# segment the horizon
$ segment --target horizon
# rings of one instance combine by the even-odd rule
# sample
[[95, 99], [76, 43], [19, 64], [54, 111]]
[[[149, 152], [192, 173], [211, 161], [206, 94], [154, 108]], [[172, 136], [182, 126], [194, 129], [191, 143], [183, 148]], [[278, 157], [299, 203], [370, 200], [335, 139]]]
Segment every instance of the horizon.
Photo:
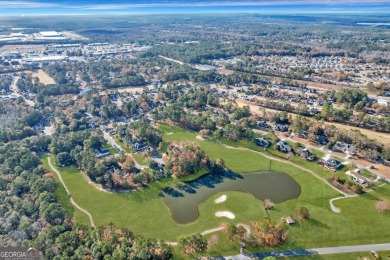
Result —
[[320, 3], [310, 0], [283, 0], [271, 1], [267, 0], [255, 1], [236, 1], [231, 0], [217, 1], [219, 0], [207, 1], [192, 0], [186, 1], [169, 1], [157, 0], [151, 1], [137, 0], [129, 2], [121, 0], [114, 3], [96, 0], [92, 1], [50, 1], [46, 0], [38, 1], [8, 1], [0, 0], [1, 7], [0, 16], [23, 16], [46, 15], [124, 15], [167, 14], [226, 13], [246, 13], [287, 14], [296, 13], [294, 14], [321, 13], [334, 14], [341, 13], [390, 13], [390, 6], [387, 1], [376, 0], [372, 1], [361, 1], [351, 0], [340, 3], [334, 0], [323, 1]]

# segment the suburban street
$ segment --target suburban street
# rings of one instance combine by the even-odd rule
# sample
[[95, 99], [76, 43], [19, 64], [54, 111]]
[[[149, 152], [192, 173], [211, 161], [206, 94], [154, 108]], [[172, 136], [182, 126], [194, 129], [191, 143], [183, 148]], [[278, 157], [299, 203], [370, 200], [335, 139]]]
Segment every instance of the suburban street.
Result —
[[36, 104], [32, 101], [25, 98], [20, 94], [19, 94], [17, 86], [17, 83], [19, 79], [19, 76], [17, 76], [15, 77], [14, 78], [10, 87], [10, 88], [15, 92], [10, 95], [10, 96], [14, 96], [19, 97], [21, 96], [29, 106], [34, 107], [35, 105]]

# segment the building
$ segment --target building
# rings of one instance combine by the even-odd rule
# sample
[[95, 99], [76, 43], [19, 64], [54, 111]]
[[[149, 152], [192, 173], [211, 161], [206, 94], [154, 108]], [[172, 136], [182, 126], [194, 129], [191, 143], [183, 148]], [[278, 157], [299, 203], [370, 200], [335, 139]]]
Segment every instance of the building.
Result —
[[94, 152], [96, 158], [101, 158], [106, 156], [109, 155], [110, 151], [109, 153], [109, 149], [95, 149]]
[[350, 179], [362, 185], [366, 183], [367, 181], [367, 179], [359, 173], [361, 173], [361, 171], [360, 169], [356, 169], [352, 171], [347, 171], [346, 174]]
[[56, 41], [67, 40], [70, 38], [62, 35], [64, 34], [54, 31], [42, 31], [35, 35], [34, 40], [37, 41]]
[[277, 124], [274, 126], [274, 130], [277, 131], [282, 132], [286, 132], [288, 131], [288, 127], [287, 125]]
[[284, 220], [286, 223], [290, 225], [290, 224], [294, 224], [295, 223], [295, 219], [291, 216], [287, 216]]
[[270, 146], [270, 142], [264, 138], [262, 137], [257, 137], [259, 138], [255, 138], [254, 141], [257, 145], [262, 147], [267, 148]]
[[342, 166], [341, 162], [329, 157], [329, 155], [325, 157], [321, 159], [320, 159], [318, 163], [322, 165], [326, 168], [330, 170], [335, 171], [341, 167]]
[[284, 141], [278, 141], [276, 144], [278, 150], [285, 153], [288, 153], [292, 151], [292, 148]]
[[355, 155], [356, 154], [356, 150], [354, 146], [352, 144], [348, 144], [344, 142], [339, 141], [338, 140], [332, 148], [333, 151], [341, 152], [343, 153], [347, 153], [351, 155]]
[[296, 152], [299, 156], [309, 161], [313, 161], [315, 159], [315, 155], [312, 153], [306, 148], [298, 148]]

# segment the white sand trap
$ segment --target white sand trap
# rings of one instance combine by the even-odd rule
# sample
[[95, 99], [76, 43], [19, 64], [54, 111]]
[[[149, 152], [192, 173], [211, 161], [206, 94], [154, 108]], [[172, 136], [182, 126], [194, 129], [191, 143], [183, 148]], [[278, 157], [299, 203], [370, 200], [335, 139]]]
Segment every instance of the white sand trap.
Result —
[[174, 132], [171, 132], [167, 133], [167, 135], [171, 135], [175, 133]]
[[218, 198], [213, 201], [218, 204], [218, 203], [222, 203], [222, 202], [226, 201], [227, 197], [227, 195], [223, 195]]
[[235, 216], [232, 212], [226, 211], [219, 211], [215, 213], [215, 216], [218, 217], [225, 217], [230, 219], [234, 219], [235, 217]]

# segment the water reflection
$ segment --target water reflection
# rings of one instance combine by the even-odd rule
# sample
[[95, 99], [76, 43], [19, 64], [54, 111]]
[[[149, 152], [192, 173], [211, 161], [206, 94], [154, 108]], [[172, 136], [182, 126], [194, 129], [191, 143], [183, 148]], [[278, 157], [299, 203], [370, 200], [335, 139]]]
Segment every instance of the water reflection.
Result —
[[276, 203], [279, 203], [299, 196], [301, 189], [298, 183], [285, 173], [273, 171], [264, 171], [255, 173], [239, 174], [231, 172], [227, 172], [221, 175], [215, 175], [207, 174], [197, 180], [189, 182], [185, 184], [174, 184], [170, 187], [163, 189], [162, 194], [163, 199], [171, 211], [173, 219], [177, 222], [181, 224], [192, 222], [198, 218], [199, 214], [197, 207], [199, 203], [205, 200], [216, 193], [224, 191], [242, 191], [250, 193], [260, 200], [269, 199]]

